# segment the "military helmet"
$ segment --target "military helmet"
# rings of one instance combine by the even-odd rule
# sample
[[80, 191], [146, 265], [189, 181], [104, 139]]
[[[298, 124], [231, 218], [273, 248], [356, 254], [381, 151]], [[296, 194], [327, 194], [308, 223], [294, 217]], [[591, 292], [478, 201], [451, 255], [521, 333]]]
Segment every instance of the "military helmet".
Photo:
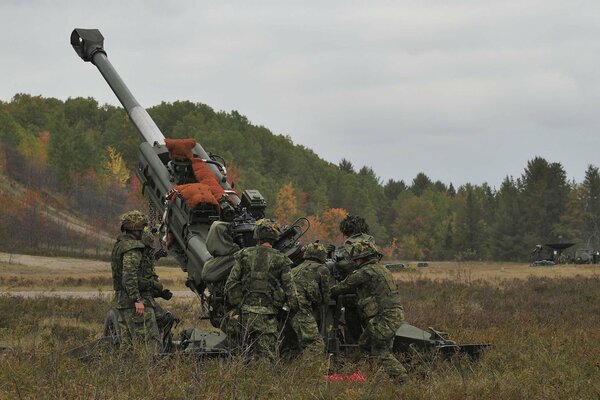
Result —
[[352, 215], [348, 215], [345, 219], [340, 222], [339, 228], [342, 233], [349, 236], [360, 233], [369, 234], [369, 227], [364, 218], [358, 216]]
[[139, 231], [143, 230], [146, 225], [147, 227], [147, 219], [144, 213], [138, 210], [133, 210], [120, 215], [121, 227], [121, 231], [132, 231], [139, 230]]
[[261, 219], [257, 221], [254, 229], [253, 238], [257, 240], [269, 240], [274, 241], [279, 237], [280, 233], [280, 228], [279, 224], [275, 221], [268, 219]]
[[324, 245], [315, 241], [314, 243], [310, 243], [304, 246], [303, 259], [313, 259], [317, 260], [321, 262], [325, 262], [326, 258], [326, 249]]
[[362, 240], [357, 242], [353, 243], [350, 251], [350, 256], [352, 260], [362, 259], [363, 258], [368, 259], [376, 257], [377, 258], [381, 258], [382, 254], [380, 250], [376, 244], [370, 241]]

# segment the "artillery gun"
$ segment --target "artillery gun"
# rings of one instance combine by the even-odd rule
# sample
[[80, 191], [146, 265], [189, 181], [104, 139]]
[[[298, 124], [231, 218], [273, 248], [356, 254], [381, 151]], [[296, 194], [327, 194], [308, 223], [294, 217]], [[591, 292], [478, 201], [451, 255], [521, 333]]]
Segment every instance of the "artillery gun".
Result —
[[[139, 104], [111, 64], [104, 48], [104, 38], [98, 29], [74, 29], [69, 40], [75, 51], [83, 60], [96, 66], [117, 97], [140, 134], [139, 159], [136, 174], [142, 185], [142, 193], [148, 198], [151, 215], [169, 249], [188, 276], [186, 284], [200, 299], [212, 324], [218, 328], [223, 314], [223, 285], [232, 262], [231, 254], [216, 254], [208, 248], [217, 232], [224, 229], [232, 235], [227, 246], [232, 249], [256, 245], [252, 233], [257, 219], [263, 218], [267, 204], [258, 190], [245, 190], [240, 197], [227, 181], [227, 171], [224, 159], [209, 153], [193, 139], [173, 140], [167, 139], [143, 107]], [[396, 334], [394, 348], [403, 351], [416, 348], [427, 348], [437, 350], [444, 354], [464, 352], [475, 358], [479, 356], [485, 345], [458, 345], [448, 339], [446, 334], [433, 330], [425, 331], [405, 323]], [[228, 354], [226, 335], [219, 330], [209, 331], [192, 329], [184, 331], [182, 340], [174, 343], [178, 350], [206, 355]], [[273, 246], [297, 263], [302, 254], [299, 240], [310, 227], [306, 218], [300, 218], [291, 225], [284, 227], [281, 236]], [[326, 311], [334, 328], [323, 333], [330, 353], [346, 347], [356, 347], [356, 343], [346, 343], [336, 330], [344, 310], [342, 297]], [[72, 350], [71, 355], [79, 356], [101, 343], [117, 344], [119, 340], [117, 315], [115, 310], [110, 310], [105, 321], [105, 337], [95, 343]], [[197, 185], [195, 193], [202, 193], [200, 202], [192, 202], [181, 193], [191, 188], [187, 185]]]

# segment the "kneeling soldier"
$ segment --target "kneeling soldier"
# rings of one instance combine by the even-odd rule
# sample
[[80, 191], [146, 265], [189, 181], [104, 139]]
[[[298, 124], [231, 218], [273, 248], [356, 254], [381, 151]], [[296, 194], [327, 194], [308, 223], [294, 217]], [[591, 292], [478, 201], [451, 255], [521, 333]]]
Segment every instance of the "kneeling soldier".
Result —
[[383, 264], [379, 263], [381, 255], [376, 245], [369, 241], [360, 241], [353, 244], [350, 253], [350, 257], [355, 263], [356, 269], [342, 281], [331, 288], [332, 298], [344, 294], [356, 293], [357, 297], [357, 303], [362, 324], [365, 328], [359, 339], [360, 346], [368, 352], [369, 356], [379, 361], [389, 376], [403, 383], [407, 379], [406, 370], [400, 362], [392, 355], [392, 349], [395, 333], [402, 323], [403, 319], [403, 311], [400, 301], [397, 287], [391, 274]]

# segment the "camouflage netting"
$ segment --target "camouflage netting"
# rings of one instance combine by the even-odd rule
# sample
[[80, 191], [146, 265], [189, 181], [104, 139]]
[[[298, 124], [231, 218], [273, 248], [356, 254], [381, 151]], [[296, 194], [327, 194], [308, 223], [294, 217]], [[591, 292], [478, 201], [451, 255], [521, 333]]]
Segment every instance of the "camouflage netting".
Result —
[[202, 183], [193, 183], [189, 184], [186, 184], [173, 187], [180, 193], [188, 207], [195, 208], [199, 204], [210, 204], [218, 206], [218, 202], [212, 192], [209, 186]]
[[222, 221], [216, 221], [211, 226], [206, 240], [207, 250], [215, 257], [205, 262], [202, 272], [202, 279], [206, 282], [218, 282], [226, 279], [230, 272], [234, 262], [234, 253], [239, 250], [239, 246], [234, 243], [230, 230], [230, 224]]
[[165, 145], [169, 151], [169, 155], [170, 159], [180, 161], [191, 160], [193, 159], [193, 155], [192, 151], [196, 144], [196, 140], [191, 138], [189, 139], [165, 139]]

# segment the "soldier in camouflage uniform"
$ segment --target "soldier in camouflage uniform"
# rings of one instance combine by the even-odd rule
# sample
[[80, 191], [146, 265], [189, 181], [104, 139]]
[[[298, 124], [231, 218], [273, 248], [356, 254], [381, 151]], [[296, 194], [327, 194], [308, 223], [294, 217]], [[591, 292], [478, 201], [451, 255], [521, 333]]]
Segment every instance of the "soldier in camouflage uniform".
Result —
[[403, 319], [403, 311], [400, 301], [397, 287], [391, 274], [384, 265], [379, 262], [381, 254], [376, 245], [370, 241], [360, 241], [353, 244], [350, 253], [350, 258], [355, 262], [356, 270], [349, 275], [341, 282], [331, 288], [332, 298], [344, 294], [356, 294], [359, 311], [364, 330], [359, 339], [359, 345], [368, 352], [369, 356], [380, 362], [382, 366], [389, 376], [403, 383], [407, 379], [406, 370], [400, 362], [392, 354], [392, 349], [395, 333], [402, 323]]
[[[340, 247], [330, 246], [327, 251], [334, 251], [333, 256], [335, 263], [333, 270], [334, 277], [338, 280], [342, 280], [355, 269], [355, 264], [350, 255], [354, 243], [362, 241], [367, 241], [375, 244], [375, 240], [369, 233], [369, 227], [364, 218], [354, 215], [349, 215], [339, 223], [339, 231], [344, 235], [345, 241]], [[344, 334], [347, 340], [351, 342], [356, 342], [359, 338], [362, 332], [362, 328], [360, 324], [360, 317], [358, 312], [356, 303], [351, 299], [347, 299], [344, 303], [345, 311], [345, 318], [343, 322], [339, 322], [344, 326]]]
[[330, 277], [329, 269], [325, 266], [326, 250], [322, 244], [315, 242], [305, 246], [303, 257], [304, 261], [299, 265], [291, 270], [292, 278], [296, 287], [298, 298], [299, 309], [293, 316], [291, 320], [292, 327], [296, 334], [300, 350], [310, 346], [322, 351], [324, 347], [324, 342], [319, 332], [318, 323], [321, 322], [321, 313], [322, 307], [328, 304], [330, 297]]
[[240, 324], [240, 333], [239, 343], [244, 351], [248, 351], [248, 357], [263, 357], [272, 361], [276, 359], [278, 354], [278, 328], [277, 315], [287, 301], [294, 312], [297, 308], [297, 303], [294, 286], [290, 273], [291, 260], [282, 253], [271, 247], [280, 234], [279, 225], [273, 221], [264, 219], [257, 221], [253, 236], [257, 241], [257, 246], [242, 249], [235, 254], [235, 261], [224, 288], [229, 309], [237, 310], [237, 318]]
[[152, 283], [147, 279], [152, 273], [151, 265], [144, 258], [144, 251], [146, 247], [142, 240], [143, 229], [148, 225], [145, 215], [139, 211], [135, 210], [126, 213], [121, 216], [121, 232], [113, 248], [111, 260], [113, 287], [115, 291], [115, 303], [120, 315], [120, 329], [122, 337], [126, 343], [133, 340], [146, 342], [154, 352], [160, 352], [160, 338], [153, 305]]

